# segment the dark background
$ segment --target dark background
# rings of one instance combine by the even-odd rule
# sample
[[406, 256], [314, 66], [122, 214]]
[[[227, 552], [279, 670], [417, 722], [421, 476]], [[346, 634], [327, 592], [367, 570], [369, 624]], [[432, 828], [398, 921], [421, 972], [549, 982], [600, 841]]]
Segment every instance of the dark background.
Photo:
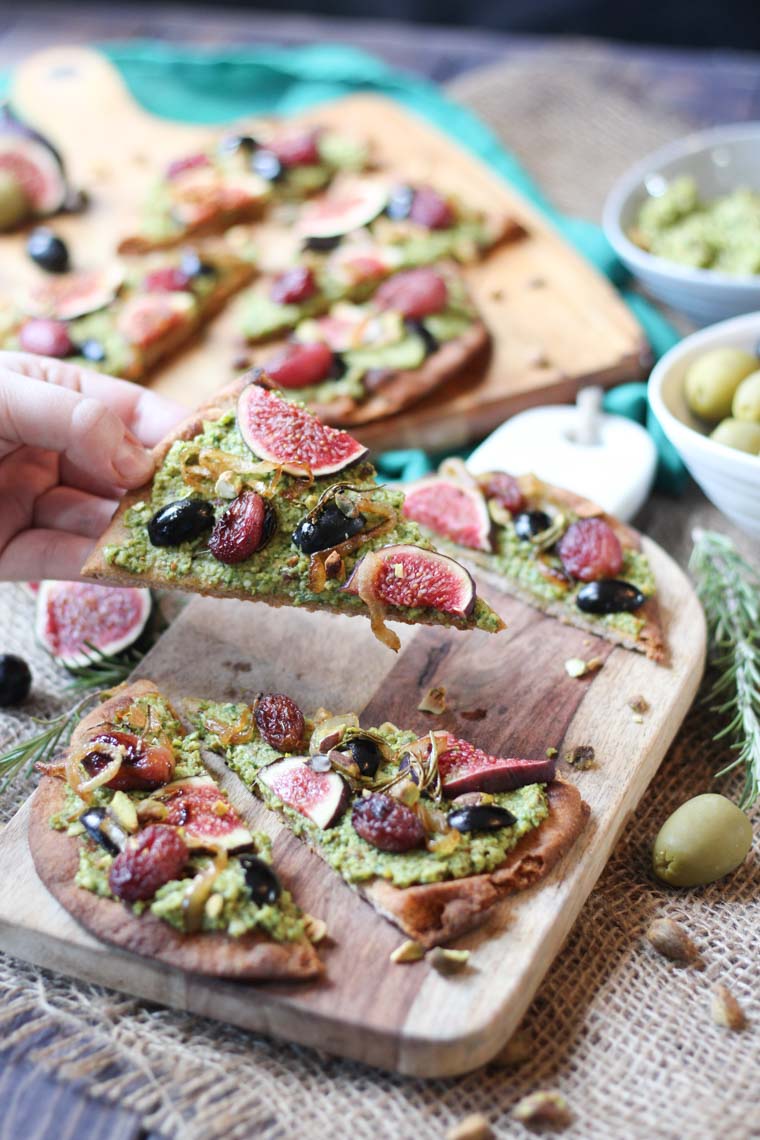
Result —
[[[487, 28], [508, 32], [601, 37], [648, 44], [760, 50], [760, 0], [320, 0], [316, 5], [304, 0], [280, 0], [260, 6], [247, 0], [224, 0], [224, 6], [253, 11], [304, 12], [314, 15], [397, 20]], [[189, 0], [188, 6], [209, 6], [209, 0]]]

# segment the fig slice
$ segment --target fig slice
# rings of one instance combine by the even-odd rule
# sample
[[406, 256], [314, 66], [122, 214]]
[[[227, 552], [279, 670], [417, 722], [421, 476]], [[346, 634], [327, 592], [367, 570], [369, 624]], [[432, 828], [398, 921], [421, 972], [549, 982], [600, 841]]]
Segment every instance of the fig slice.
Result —
[[335, 473], [364, 456], [368, 450], [347, 432], [327, 426], [305, 409], [283, 399], [274, 392], [255, 382], [244, 388], [238, 400], [237, 415], [238, 426], [245, 442], [256, 456], [282, 466], [286, 469], [295, 468], [302, 473], [307, 468], [314, 477]]
[[485, 499], [477, 487], [440, 476], [430, 476], [412, 484], [405, 490], [403, 515], [434, 532], [460, 545], [479, 550], [491, 551], [491, 522]]
[[259, 779], [287, 806], [299, 812], [323, 830], [335, 824], [341, 815], [347, 803], [347, 788], [341, 777], [335, 771], [317, 772], [311, 767], [308, 757], [287, 757], [268, 766], [259, 772]]
[[468, 742], [447, 733], [447, 739], [439, 744], [438, 766], [444, 794], [447, 799], [453, 799], [465, 793], [476, 792], [486, 792], [491, 793], [509, 791], [534, 783], [544, 783], [552, 781], [556, 774], [556, 759], [542, 758], [538, 759], [504, 758], [491, 755]]
[[110, 304], [121, 288], [124, 278], [124, 266], [114, 263], [104, 269], [86, 270], [66, 274], [37, 282], [28, 289], [21, 302], [23, 311], [32, 317], [48, 317], [63, 321], [71, 320], [99, 310]]
[[299, 235], [304, 238], [324, 238], [339, 237], [367, 226], [384, 210], [388, 200], [388, 187], [381, 182], [360, 178], [344, 180], [340, 187], [336, 188], [306, 204], [302, 209], [296, 228]]
[[167, 809], [167, 814], [162, 823], [180, 828], [189, 846], [211, 849], [223, 848], [230, 850], [251, 846], [253, 839], [251, 833], [214, 779], [209, 776], [197, 776], [174, 781], [153, 794], [152, 798], [160, 801]]
[[[407, 544], [395, 544], [370, 552], [374, 566], [370, 586], [374, 597], [383, 604], [403, 608], [422, 607], [459, 617], [467, 617], [473, 609], [476, 598], [475, 583], [468, 571], [453, 559], [438, 552]], [[359, 595], [361, 586], [366, 593], [367, 583], [359, 580], [360, 560], [343, 588], [349, 593]]]
[[14, 178], [21, 188], [31, 210], [35, 215], [42, 216], [57, 213], [64, 205], [69, 189], [60, 155], [50, 142], [23, 122], [4, 104], [0, 109], [0, 169]]
[[151, 595], [148, 589], [133, 587], [111, 587], [85, 582], [70, 582], [46, 580], [37, 584], [35, 630], [38, 639], [60, 664], [69, 667], [85, 666], [99, 656], [113, 656], [131, 646], [141, 635], [151, 611]]

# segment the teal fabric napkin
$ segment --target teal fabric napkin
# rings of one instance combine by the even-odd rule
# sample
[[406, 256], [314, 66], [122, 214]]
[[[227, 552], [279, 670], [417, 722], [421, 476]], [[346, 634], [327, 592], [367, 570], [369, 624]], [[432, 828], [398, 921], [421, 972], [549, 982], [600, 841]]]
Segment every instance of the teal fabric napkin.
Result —
[[[357, 91], [377, 92], [395, 99], [442, 130], [490, 166], [534, 204], [578, 250], [617, 286], [644, 328], [656, 356], [678, 341], [678, 334], [648, 301], [627, 289], [628, 277], [598, 225], [564, 216], [549, 203], [516, 158], [506, 151], [490, 130], [463, 107], [448, 99], [437, 86], [418, 76], [393, 69], [375, 57], [349, 46], [324, 44], [292, 49], [229, 50], [204, 53], [150, 41], [104, 44], [102, 50], [119, 69], [133, 96], [147, 109], [159, 115], [185, 121], [208, 123], [222, 122], [245, 115], [272, 112], [289, 113]], [[609, 394], [605, 407], [646, 422], [645, 384], [627, 385]], [[407, 479], [427, 469], [435, 461], [416, 451], [387, 454], [381, 464], [385, 474]], [[678, 491], [686, 477], [680, 461], [660, 432], [656, 440], [661, 459], [659, 481], [669, 489]]]

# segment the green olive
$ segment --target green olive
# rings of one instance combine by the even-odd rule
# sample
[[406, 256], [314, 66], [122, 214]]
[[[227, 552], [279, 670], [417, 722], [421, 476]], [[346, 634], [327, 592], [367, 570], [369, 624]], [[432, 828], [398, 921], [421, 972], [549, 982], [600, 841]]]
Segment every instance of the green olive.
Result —
[[741, 421], [747, 421], [756, 424], [760, 424], [760, 370], [752, 373], [740, 382], [734, 396], [732, 406], [732, 413], [734, 418]]
[[653, 849], [653, 870], [658, 877], [671, 885], [685, 887], [707, 884], [721, 878], [734, 870], [743, 862], [752, 845], [752, 827], [749, 819], [732, 801], [719, 794], [708, 793], [694, 797], [683, 804], [665, 821], [656, 838]]
[[0, 231], [8, 230], [20, 224], [29, 214], [29, 203], [23, 188], [19, 181], [8, 171], [0, 170]]
[[726, 418], [711, 433], [710, 438], [729, 447], [750, 453], [754, 455], [760, 454], [760, 424], [732, 418]]
[[720, 347], [705, 352], [695, 359], [688, 367], [685, 378], [685, 392], [687, 403], [691, 411], [707, 421], [715, 423], [730, 416], [733, 397], [738, 386], [745, 377], [758, 369], [758, 358], [743, 350], [730, 347]]

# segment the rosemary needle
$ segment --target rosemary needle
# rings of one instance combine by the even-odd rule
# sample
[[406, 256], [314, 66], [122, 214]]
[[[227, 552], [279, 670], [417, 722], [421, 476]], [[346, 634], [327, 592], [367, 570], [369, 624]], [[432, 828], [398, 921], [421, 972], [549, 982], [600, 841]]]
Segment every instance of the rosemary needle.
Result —
[[710, 662], [717, 674], [707, 698], [728, 721], [714, 739], [729, 738], [736, 755], [733, 761], [716, 774], [716, 778], [743, 767], [745, 781], [738, 806], [748, 809], [757, 801], [760, 790], [760, 571], [742, 556], [729, 538], [716, 532], [696, 530], [689, 566], [695, 579], [697, 592], [705, 612], [710, 640]]

